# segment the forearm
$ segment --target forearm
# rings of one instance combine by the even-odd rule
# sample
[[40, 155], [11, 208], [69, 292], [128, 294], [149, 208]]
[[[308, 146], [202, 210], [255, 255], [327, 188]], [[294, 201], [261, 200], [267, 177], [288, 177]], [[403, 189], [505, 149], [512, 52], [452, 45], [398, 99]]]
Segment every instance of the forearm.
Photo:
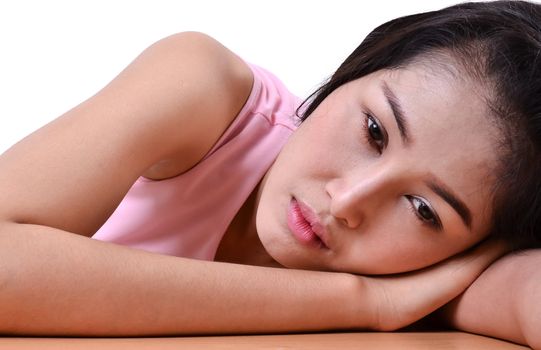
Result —
[[503, 254], [505, 247], [500, 243], [493, 241], [488, 241], [474, 248], [450, 258], [438, 264], [419, 270], [397, 275], [384, 276], [368, 279], [369, 290], [376, 290], [374, 299], [378, 312], [376, 330], [391, 331], [410, 325], [443, 306], [458, 296], [476, 280], [491, 263]]
[[[363, 326], [362, 309], [351, 307], [363, 298], [356, 276], [345, 274], [278, 269], [193, 260], [154, 254], [94, 240], [43, 226], [15, 224], [4, 224], [0, 231], [0, 243], [2, 258], [0, 297], [0, 331], [5, 334], [58, 335], [99, 335], [103, 336], [158, 335], [205, 333], [235, 333], [305, 331], [331, 329], [358, 328]], [[368, 327], [369, 311], [366, 315]]]
[[541, 250], [531, 250], [522, 253], [505, 256], [493, 264], [458, 298], [444, 308], [441, 314], [456, 328], [470, 332], [492, 336], [528, 345], [536, 349], [541, 349], [541, 305], [541, 269]]

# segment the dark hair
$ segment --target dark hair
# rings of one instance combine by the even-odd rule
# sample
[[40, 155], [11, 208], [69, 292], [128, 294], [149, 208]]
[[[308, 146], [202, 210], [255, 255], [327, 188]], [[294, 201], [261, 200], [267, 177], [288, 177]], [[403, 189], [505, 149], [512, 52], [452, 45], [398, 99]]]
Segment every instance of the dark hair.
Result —
[[486, 104], [503, 134], [503, 140], [498, 150], [501, 162], [496, 173], [497, 180], [493, 190], [493, 209], [490, 235], [506, 240], [512, 249], [541, 247], [541, 5], [523, 1], [492, 1], [460, 4], [435, 11], [406, 16], [392, 20], [374, 29], [343, 63], [327, 82], [312, 94], [296, 111], [303, 122], [328, 95], [341, 85], [382, 69], [394, 69], [404, 66], [422, 56], [437, 52], [448, 52], [470, 76], [480, 80], [492, 90]]

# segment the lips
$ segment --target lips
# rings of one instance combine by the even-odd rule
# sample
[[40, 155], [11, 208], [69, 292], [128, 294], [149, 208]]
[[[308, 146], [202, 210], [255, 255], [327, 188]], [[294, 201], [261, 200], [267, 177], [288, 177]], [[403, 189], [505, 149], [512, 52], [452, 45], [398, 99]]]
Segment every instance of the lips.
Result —
[[288, 209], [287, 222], [289, 228], [297, 240], [306, 245], [313, 246], [324, 249], [328, 249], [327, 234], [325, 229], [315, 212], [306, 204], [294, 198], [291, 199]]

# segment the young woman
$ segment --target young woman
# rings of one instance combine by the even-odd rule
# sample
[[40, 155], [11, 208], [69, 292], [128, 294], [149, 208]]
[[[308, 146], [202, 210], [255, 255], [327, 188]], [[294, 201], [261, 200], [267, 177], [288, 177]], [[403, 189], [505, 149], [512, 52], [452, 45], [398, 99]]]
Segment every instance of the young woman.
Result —
[[[304, 104], [267, 71], [246, 63], [207, 35], [183, 32], [166, 38], [149, 47], [114, 80], [94, 96], [16, 144], [0, 157], [1, 327], [2, 333], [42, 335], [144, 335], [276, 332], [345, 329], [393, 330], [410, 324], [440, 309], [435, 316], [457, 328], [540, 347], [540, 274], [533, 268], [541, 259], [538, 248], [540, 213], [540, 110], [541, 72], [536, 63], [541, 46], [541, 6], [517, 1], [463, 4], [437, 11], [396, 19], [376, 28], [346, 60], [327, 83]], [[522, 254], [509, 254], [487, 267], [507, 251], [521, 249]]]

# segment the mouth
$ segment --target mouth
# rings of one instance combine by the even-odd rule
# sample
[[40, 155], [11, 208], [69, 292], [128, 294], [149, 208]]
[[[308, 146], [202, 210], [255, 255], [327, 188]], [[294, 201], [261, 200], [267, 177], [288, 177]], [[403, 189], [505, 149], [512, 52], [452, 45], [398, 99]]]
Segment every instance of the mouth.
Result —
[[308, 246], [315, 247], [322, 249], [329, 249], [327, 238], [327, 234], [324, 227], [315, 213], [309, 206], [293, 197], [290, 202], [287, 214], [287, 223], [289, 228], [293, 235], [299, 242]]

